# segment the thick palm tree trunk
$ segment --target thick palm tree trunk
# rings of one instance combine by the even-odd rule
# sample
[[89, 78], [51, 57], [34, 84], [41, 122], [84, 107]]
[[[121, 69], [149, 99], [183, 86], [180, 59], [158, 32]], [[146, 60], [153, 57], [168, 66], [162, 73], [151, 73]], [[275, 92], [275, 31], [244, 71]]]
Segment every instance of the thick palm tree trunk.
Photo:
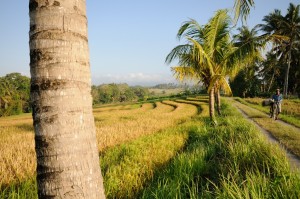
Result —
[[85, 0], [30, 0], [29, 4], [30, 14], [30, 60], [31, 82], [31, 96], [33, 112], [37, 161], [37, 171], [38, 193], [39, 198], [77, 198], [94, 199], [105, 198], [98, 153], [92, 109], [91, 86], [87, 32], [86, 5]]
[[209, 108], [210, 118], [213, 123], [217, 122], [215, 120], [215, 111], [214, 106], [215, 102], [214, 91], [215, 90], [213, 86], [209, 92]]
[[219, 89], [215, 89], [215, 98], [217, 110], [218, 115], [221, 115], [221, 105], [220, 90]]

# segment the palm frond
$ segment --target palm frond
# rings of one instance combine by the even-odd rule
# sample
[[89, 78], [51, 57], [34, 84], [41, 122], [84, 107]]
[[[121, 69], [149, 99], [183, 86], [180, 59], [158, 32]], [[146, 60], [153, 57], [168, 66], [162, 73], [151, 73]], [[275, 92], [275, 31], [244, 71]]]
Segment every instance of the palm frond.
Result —
[[254, 0], [235, 0], [234, 9], [235, 14], [234, 21], [235, 25], [241, 16], [242, 19], [242, 22], [243, 24], [246, 20], [250, 12], [251, 7], [254, 7]]
[[174, 66], [176, 67], [171, 67], [171, 70], [176, 79], [182, 82], [184, 80], [193, 80], [198, 79], [198, 75], [195, 70], [195, 69], [191, 67], [181, 66]]
[[203, 32], [202, 29], [203, 29], [199, 23], [196, 20], [192, 19], [191, 20], [184, 22], [184, 23], [180, 28], [177, 34], [177, 37], [179, 40], [184, 37], [184, 38], [189, 37], [199, 41], [200, 40], [201, 40]]
[[169, 64], [173, 61], [177, 60], [176, 59], [180, 60], [181, 56], [185, 54], [189, 54], [192, 48], [193, 47], [189, 44], [185, 44], [183, 45], [179, 45], [172, 49], [171, 51], [167, 56], [165, 60], [166, 63]]
[[195, 40], [191, 38], [188, 38], [188, 40], [192, 42], [193, 46], [193, 55], [194, 59], [198, 61], [200, 66], [202, 66], [204, 68], [208, 68], [211, 75], [212, 74], [213, 76], [214, 72], [214, 69], [212, 61], [210, 57], [205, 51], [200, 43], [199, 43]]
[[213, 18], [211, 18], [206, 26], [205, 25], [204, 35], [207, 48], [207, 53], [213, 55], [217, 49], [219, 46], [219, 48], [225, 46], [229, 43], [230, 38], [229, 33], [229, 27], [231, 23], [231, 20], [228, 14], [227, 10], [218, 10]]

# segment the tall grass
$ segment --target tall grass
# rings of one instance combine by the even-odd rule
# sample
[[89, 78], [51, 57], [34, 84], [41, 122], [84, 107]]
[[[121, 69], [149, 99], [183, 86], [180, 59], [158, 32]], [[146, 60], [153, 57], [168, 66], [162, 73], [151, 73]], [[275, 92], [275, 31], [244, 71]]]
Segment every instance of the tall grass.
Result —
[[145, 190], [140, 195], [141, 198], [299, 198], [300, 194], [300, 181], [299, 174], [292, 173], [283, 152], [278, 147], [267, 143], [255, 128], [242, 118], [240, 114], [226, 104], [225, 109], [226, 118], [219, 118], [219, 127], [211, 127], [209, 122], [206, 118], [198, 119], [205, 124], [202, 126], [191, 126], [189, 133], [189, 139], [184, 151], [177, 156], [163, 169], [157, 172], [153, 180]]
[[34, 199], [38, 198], [37, 191], [37, 186], [36, 181], [34, 177], [32, 177], [30, 178], [25, 180], [21, 182], [15, 183], [17, 182], [12, 183], [8, 185], [2, 185], [0, 188], [0, 198], [3, 199]]
[[[188, 139], [188, 133], [192, 124], [196, 124], [194, 120], [188, 120], [176, 126], [167, 128], [155, 134], [149, 135], [107, 150], [101, 154], [101, 167], [103, 172], [105, 189], [107, 198], [137, 198], [149, 181], [153, 178], [154, 174], [167, 165], [169, 161], [182, 151], [186, 147]], [[176, 107], [175, 112], [178, 111], [177, 114], [180, 114], [182, 109], [189, 111], [184, 105], [182, 100], [181, 103], [168, 101], [157, 105], [160, 106], [166, 103], [175, 107]], [[189, 106], [193, 104], [200, 107], [202, 111], [199, 115], [203, 116], [208, 116], [208, 105], [200, 102], [191, 102]], [[173, 114], [173, 112], [169, 112], [168, 114]], [[200, 126], [201, 123], [196, 122]]]
[[110, 149], [101, 155], [101, 167], [103, 172], [105, 189], [107, 198], [135, 198], [139, 192], [143, 189], [148, 180], [152, 179], [155, 172], [162, 167], [181, 150], [184, 146], [188, 136], [180, 127], [175, 127], [163, 131], [157, 134], [151, 135], [138, 139], [127, 144], [123, 144], [119, 146]]

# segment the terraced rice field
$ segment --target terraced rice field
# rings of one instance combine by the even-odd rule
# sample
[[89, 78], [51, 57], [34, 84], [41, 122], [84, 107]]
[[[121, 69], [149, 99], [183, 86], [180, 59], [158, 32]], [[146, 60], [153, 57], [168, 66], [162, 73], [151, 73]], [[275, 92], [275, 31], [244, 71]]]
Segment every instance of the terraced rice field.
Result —
[[[104, 178], [105, 193], [107, 198], [300, 198], [300, 175], [292, 172], [283, 151], [278, 147], [266, 142], [263, 137], [253, 126], [243, 119], [239, 112], [227, 102], [222, 105], [223, 116], [217, 117], [219, 126], [213, 126], [209, 119], [208, 98], [203, 96], [191, 98], [142, 104], [99, 106], [94, 109], [94, 114], [102, 174]], [[0, 118], [0, 198], [14, 199], [37, 198], [37, 191], [35, 177], [35, 167], [34, 136], [31, 115], [27, 114], [13, 117]]]
[[[142, 136], [152, 134], [168, 127], [173, 126], [197, 114], [197, 108], [192, 105], [168, 101], [163, 102], [147, 103], [140, 106], [134, 105], [122, 105], [99, 108], [94, 109], [94, 113], [99, 151], [102, 151], [110, 147], [124, 143]], [[1, 156], [0, 167], [0, 186], [14, 182], [19, 182], [28, 178], [34, 176], [36, 164], [35, 162], [34, 137], [31, 115], [29, 114], [19, 116], [14, 116], [0, 119], [0, 152]]]

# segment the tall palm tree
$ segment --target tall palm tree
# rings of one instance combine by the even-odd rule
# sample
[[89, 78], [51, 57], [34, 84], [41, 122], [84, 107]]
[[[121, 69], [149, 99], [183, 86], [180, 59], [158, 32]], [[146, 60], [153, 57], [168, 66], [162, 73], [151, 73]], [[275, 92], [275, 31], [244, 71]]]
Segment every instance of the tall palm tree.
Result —
[[275, 53], [271, 52], [268, 52], [266, 55], [266, 59], [263, 63], [263, 69], [259, 72], [263, 74], [262, 75], [264, 79], [264, 81], [266, 81], [268, 86], [266, 91], [269, 93], [274, 83], [276, 77], [279, 76], [280, 72], [279, 62], [278, 57]]
[[292, 53], [293, 49], [297, 48], [297, 44], [300, 38], [300, 14], [299, 16], [300, 5], [295, 6], [294, 4], [290, 4], [286, 14], [284, 17], [278, 9], [263, 18], [264, 24], [259, 25], [262, 31], [264, 31], [267, 36], [269, 36], [269, 40], [273, 42], [274, 47], [273, 50], [276, 51], [280, 58], [286, 60], [287, 64], [284, 81], [284, 91], [283, 93], [286, 97], [288, 92], [289, 73], [292, 61]]
[[101, 174], [92, 109], [91, 86], [87, 32], [86, 1], [60, 0], [53, 1], [35, 0], [29, 0], [30, 20], [30, 60], [31, 82], [31, 94], [35, 135], [35, 146], [37, 158], [37, 171], [38, 193], [39, 198], [79, 198], [94, 199], [105, 198]]
[[206, 25], [202, 27], [194, 20], [190, 20], [182, 25], [177, 34], [178, 38], [187, 37], [187, 44], [177, 46], [166, 56], [166, 62], [170, 63], [175, 60], [178, 60], [179, 66], [171, 67], [176, 77], [180, 79], [188, 78], [203, 82], [206, 87], [207, 87], [209, 95], [209, 100], [210, 116], [212, 121], [215, 122], [214, 107], [215, 98], [214, 100], [215, 91], [218, 92], [221, 87], [228, 93], [231, 94], [231, 90], [227, 82], [226, 77], [228, 74], [233, 72], [240, 62], [235, 57], [235, 48], [232, 44], [230, 38], [230, 18], [228, 15], [226, 10], [218, 10], [214, 17], [210, 19]]
[[299, 13], [300, 5], [295, 6], [294, 4], [290, 3], [287, 14], [284, 18], [284, 20], [280, 22], [280, 29], [279, 33], [283, 35], [288, 37], [287, 43], [285, 44], [287, 47], [287, 64], [288, 64], [285, 75], [284, 86], [284, 95], [287, 96], [288, 92], [289, 73], [291, 65], [292, 59], [292, 51], [296, 46], [297, 42], [299, 42], [300, 36], [300, 17]]
[[[238, 29], [238, 33], [233, 36], [233, 40], [234, 46], [238, 49], [239, 57], [241, 57], [244, 63], [244, 67], [239, 73], [236, 80], [233, 76], [230, 80], [232, 84], [235, 88], [234, 89], [235, 94], [239, 93], [240, 95], [242, 92], [244, 97], [247, 94], [252, 93], [254, 87], [252, 85], [257, 83], [255, 75], [256, 71], [258, 71], [258, 63], [263, 60], [261, 53], [261, 51], [264, 47], [266, 43], [264, 37], [258, 36], [258, 31], [256, 27], [250, 30], [247, 26], [243, 26]], [[240, 83], [237, 87], [236, 81], [240, 81], [241, 77], [245, 81], [242, 87]]]
[[234, 47], [235, 45], [238, 49], [239, 54], [240, 52], [240, 57], [244, 57], [243, 60], [248, 60], [247, 63], [252, 65], [255, 61], [262, 60], [261, 50], [265, 47], [266, 41], [265, 37], [263, 36], [258, 36], [258, 27], [255, 27], [250, 30], [247, 26], [243, 26], [237, 29], [239, 33], [233, 36]]
[[[230, 30], [231, 20], [226, 10], [219, 10], [209, 21], [205, 26], [200, 26], [195, 20], [191, 20], [183, 24], [179, 30], [177, 35], [179, 39], [184, 37], [187, 38], [187, 43], [182, 45], [177, 46], [166, 56], [166, 62], [170, 63], [175, 60], [178, 60], [179, 65], [171, 68], [178, 80], [186, 78], [193, 79], [203, 83], [207, 88], [209, 95], [209, 104], [211, 120], [215, 122], [214, 113], [215, 93], [217, 97], [217, 109], [220, 114], [220, 89], [223, 88], [223, 90], [229, 94], [231, 94], [231, 90], [226, 78], [229, 76], [234, 77], [240, 69], [246, 66], [253, 61], [254, 58], [259, 57], [258, 46], [261, 46], [261, 43], [251, 38], [242, 42], [242, 40], [232, 40], [230, 36]], [[254, 30], [252, 34], [256, 33]]]

